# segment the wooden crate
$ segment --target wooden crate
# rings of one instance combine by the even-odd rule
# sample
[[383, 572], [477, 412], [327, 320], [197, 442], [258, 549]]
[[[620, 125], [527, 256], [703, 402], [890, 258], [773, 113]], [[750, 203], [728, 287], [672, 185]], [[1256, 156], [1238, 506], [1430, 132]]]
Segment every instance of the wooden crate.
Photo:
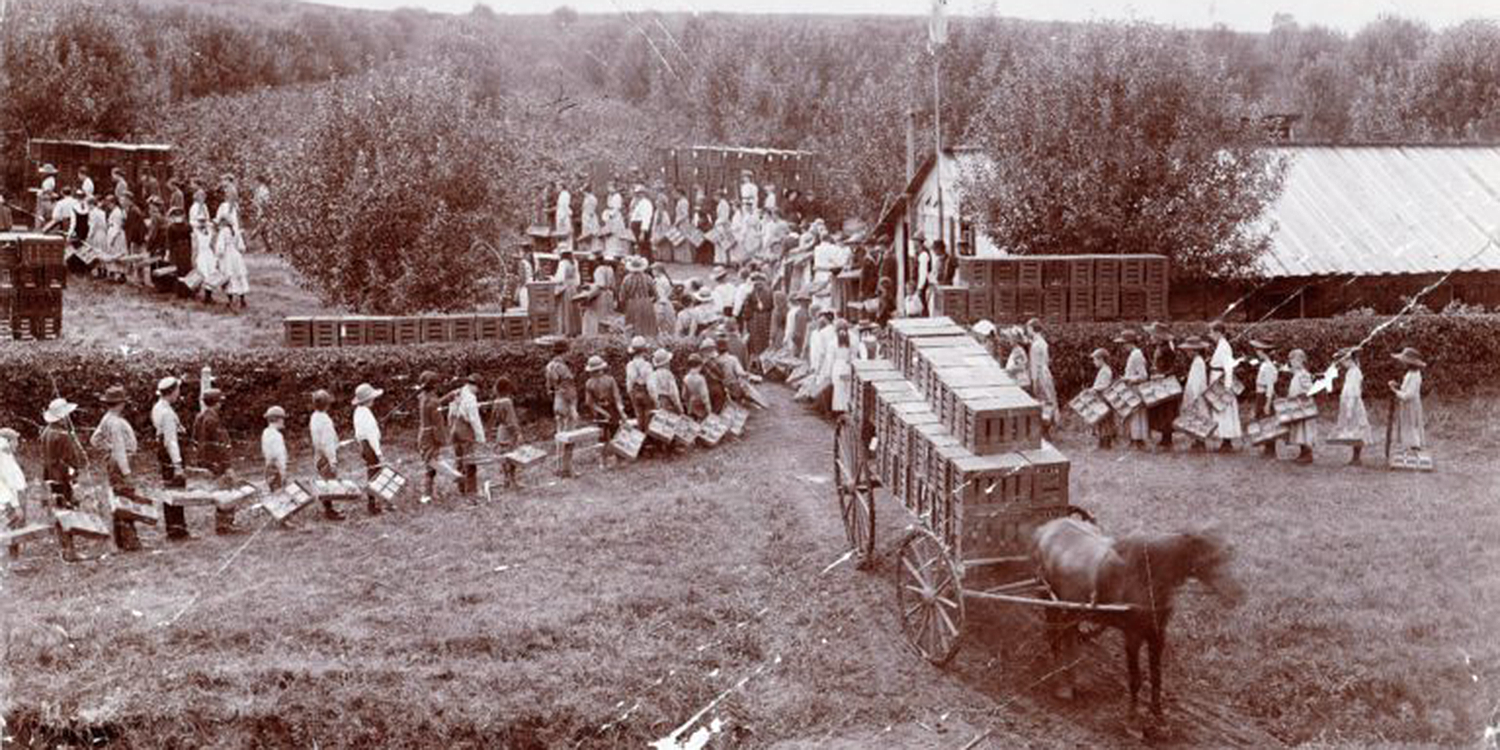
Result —
[[1100, 284], [1095, 287], [1094, 317], [1098, 321], [1111, 321], [1118, 320], [1120, 316], [1120, 291], [1118, 286], [1107, 286]]
[[311, 324], [311, 347], [340, 347], [340, 318], [313, 318]]
[[1042, 261], [1042, 285], [1046, 287], [1069, 287], [1072, 271], [1070, 261], [1066, 259], [1057, 258], [1055, 259], [1047, 259]]
[[1102, 288], [1120, 286], [1120, 259], [1105, 257], [1094, 259], [1094, 286]]
[[973, 288], [988, 288], [992, 283], [990, 270], [994, 264], [984, 260], [972, 258], [961, 258], [958, 262], [958, 280], [960, 284]]
[[1043, 268], [1044, 262], [1040, 260], [1022, 258], [1015, 260], [1017, 277], [1015, 283], [1021, 287], [1042, 287], [1044, 280]]
[[1147, 262], [1146, 258], [1139, 256], [1126, 256], [1120, 260], [1120, 285], [1126, 287], [1146, 285], [1146, 272]]
[[1435, 468], [1435, 462], [1433, 457], [1429, 452], [1418, 449], [1393, 452], [1388, 463], [1389, 468], [1395, 470], [1432, 472]]
[[646, 438], [646, 434], [630, 424], [624, 424], [611, 441], [610, 446], [611, 450], [617, 455], [628, 460], [637, 460]]
[[1039, 447], [1041, 438], [1041, 405], [1019, 388], [1001, 387], [977, 399], [959, 401], [956, 436], [968, 450], [977, 455], [984, 456], [1004, 452]]
[[1019, 288], [1012, 286], [992, 287], [992, 321], [997, 322], [1015, 320], [1019, 315]]
[[362, 346], [369, 345], [368, 334], [368, 319], [363, 316], [346, 316], [339, 319], [339, 339], [342, 346]]
[[108, 504], [112, 514], [117, 518], [152, 525], [159, 523], [161, 518], [161, 508], [153, 502], [138, 502], [130, 498], [117, 495], [112, 492], [108, 492], [107, 497]]
[[1024, 554], [1028, 551], [1034, 531], [1045, 522], [1071, 514], [1074, 510], [1067, 506], [1056, 506], [1019, 508], [1011, 506], [963, 506], [960, 510], [959, 526], [960, 532], [954, 552], [963, 562]]
[[1038, 286], [1033, 287], [1019, 287], [1018, 291], [1016, 317], [1022, 319], [1039, 316], [1043, 313], [1043, 290]]
[[1038, 448], [1021, 452], [1022, 457], [1030, 464], [1033, 474], [1032, 504], [1045, 506], [1060, 505], [1067, 505], [1069, 501], [1069, 482], [1070, 464], [1067, 458], [1049, 442], [1043, 440]]
[[393, 468], [387, 466], [381, 468], [374, 479], [369, 481], [367, 488], [374, 495], [387, 503], [393, 503], [408, 484], [408, 480]]
[[[517, 309], [507, 311], [502, 314], [503, 336], [505, 340], [516, 341], [522, 341], [527, 339], [531, 321], [527, 311]], [[550, 334], [550, 323], [547, 330]]]
[[1068, 311], [1067, 320], [1074, 322], [1086, 322], [1094, 320], [1094, 289], [1090, 286], [1072, 286], [1067, 289], [1068, 297]]
[[1174, 431], [1184, 433], [1200, 440], [1206, 440], [1216, 430], [1216, 423], [1211, 417], [1196, 410], [1189, 410], [1181, 411], [1173, 423]]
[[1158, 375], [1150, 378], [1136, 387], [1143, 404], [1149, 408], [1171, 400], [1180, 398], [1183, 391], [1182, 384], [1174, 375]]
[[473, 315], [458, 314], [449, 316], [449, 325], [450, 341], [465, 342], [477, 340], [477, 316]]
[[1165, 257], [1157, 256], [1146, 259], [1145, 276], [1145, 284], [1149, 287], [1158, 288], [1164, 291], [1168, 288], [1170, 276], [1169, 260]]
[[474, 315], [475, 323], [475, 339], [482, 341], [498, 341], [505, 340], [505, 331], [503, 314], [497, 313], [482, 313]]
[[554, 319], [550, 313], [544, 314], [538, 314], [534, 313], [529, 316], [528, 325], [528, 336], [534, 339], [552, 335], [554, 334]]
[[58, 510], [53, 513], [55, 521], [65, 533], [99, 539], [109, 539], [112, 535], [110, 520], [83, 511], [71, 510]]
[[1069, 407], [1090, 426], [1096, 425], [1110, 414], [1110, 408], [1107, 402], [1093, 389], [1086, 389], [1079, 392], [1074, 398], [1069, 401]]
[[556, 301], [555, 294], [555, 283], [550, 281], [533, 281], [527, 283], [528, 297], [528, 312], [534, 316], [540, 314], [551, 315], [555, 310]]
[[312, 346], [312, 319], [308, 317], [286, 317], [283, 321], [285, 345], [289, 347], [305, 348]]
[[1122, 286], [1120, 290], [1120, 317], [1125, 320], [1144, 320], [1147, 316], [1147, 294], [1144, 287], [1126, 287]]
[[1168, 292], [1165, 287], [1160, 288], [1148, 286], [1145, 291], [1146, 295], [1145, 310], [1145, 318], [1151, 320], [1163, 320], [1170, 317]]
[[1080, 287], [1092, 287], [1094, 283], [1094, 270], [1095, 264], [1092, 258], [1083, 257], [1067, 260], [1069, 269], [1068, 276], [1068, 286], [1075, 288]]
[[409, 345], [422, 343], [422, 325], [420, 317], [410, 316], [392, 318], [394, 345]]
[[420, 318], [420, 337], [421, 343], [443, 343], [452, 341], [453, 332], [450, 318], [445, 316], [435, 315], [427, 315]]
[[320, 500], [343, 501], [350, 501], [362, 499], [366, 496], [364, 487], [353, 481], [345, 479], [335, 479], [329, 480], [317, 479], [309, 481], [305, 486], [313, 496]]
[[1202, 397], [1211, 409], [1216, 412], [1224, 411], [1234, 407], [1235, 403], [1234, 394], [1230, 393], [1222, 378], [1214, 378], [1209, 384]]
[[66, 240], [60, 236], [31, 233], [21, 236], [19, 243], [19, 265], [26, 267], [63, 267], [65, 263]]
[[934, 303], [934, 314], [950, 318], [955, 321], [963, 322], [969, 320], [968, 301], [968, 288], [960, 286], [937, 286], [933, 297]]
[[1017, 451], [985, 456], [971, 456], [955, 462], [953, 466], [955, 485], [952, 490], [964, 508], [987, 505], [1008, 505], [1012, 506], [1030, 503], [1033, 492], [1034, 470], [1030, 463]]
[[373, 316], [366, 319], [366, 341], [367, 345], [384, 346], [394, 345], [395, 341], [395, 327], [393, 317]]
[[968, 288], [967, 313], [970, 322], [975, 322], [986, 319], [993, 319], [993, 288], [987, 287], [972, 287]]
[[648, 424], [647, 435], [652, 438], [668, 444], [675, 440], [680, 416], [664, 410], [658, 410], [653, 413], [652, 418]]
[[1311, 396], [1301, 395], [1301, 396], [1277, 398], [1272, 401], [1273, 410], [1277, 419], [1280, 423], [1289, 425], [1317, 417], [1318, 413], [1316, 402]]
[[1128, 417], [1138, 409], [1143, 407], [1142, 397], [1134, 386], [1122, 378], [1111, 383], [1100, 395], [1113, 411], [1122, 418]]
[[61, 337], [62, 319], [60, 315], [37, 315], [15, 316], [6, 319], [8, 323], [7, 334], [14, 340], [32, 341], [51, 340]]
[[728, 434], [730, 430], [730, 425], [721, 415], [711, 414], [701, 422], [698, 437], [699, 441], [709, 447], [717, 446]]
[[1274, 416], [1270, 416], [1259, 419], [1247, 421], [1244, 426], [1244, 435], [1251, 445], [1259, 445], [1286, 437], [1289, 433], [1289, 428]]
[[1019, 264], [1017, 259], [1010, 258], [989, 261], [990, 267], [991, 286], [1016, 286], [1019, 282]]
[[1064, 286], [1057, 286], [1044, 289], [1043, 296], [1041, 317], [1050, 322], [1066, 322], [1069, 302], [1069, 290]]

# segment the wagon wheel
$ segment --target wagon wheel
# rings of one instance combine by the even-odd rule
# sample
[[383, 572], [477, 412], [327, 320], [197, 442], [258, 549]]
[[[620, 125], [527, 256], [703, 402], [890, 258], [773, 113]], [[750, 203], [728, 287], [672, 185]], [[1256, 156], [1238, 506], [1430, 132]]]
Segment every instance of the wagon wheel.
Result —
[[861, 444], [857, 427], [846, 420], [840, 420], [835, 427], [834, 479], [847, 540], [854, 554], [857, 568], [866, 566], [873, 557], [874, 545], [874, 492], [869, 479], [865, 446]]
[[904, 634], [912, 647], [922, 656], [940, 667], [951, 660], [959, 648], [964, 622], [964, 608], [961, 581], [951, 557], [936, 536], [927, 528], [918, 528], [908, 535], [900, 547], [895, 574], [898, 610]]

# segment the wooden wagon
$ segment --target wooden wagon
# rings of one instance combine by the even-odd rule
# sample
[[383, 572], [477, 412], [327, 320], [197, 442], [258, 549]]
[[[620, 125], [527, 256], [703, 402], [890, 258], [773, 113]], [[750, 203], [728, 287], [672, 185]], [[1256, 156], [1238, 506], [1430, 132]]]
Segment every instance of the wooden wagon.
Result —
[[[914, 523], [898, 549], [895, 579], [899, 618], [908, 643], [923, 657], [941, 666], [956, 654], [963, 634], [966, 600], [984, 600], [1069, 610], [1126, 611], [1124, 605], [1089, 605], [1057, 600], [1032, 573], [1027, 548], [1034, 528], [1056, 517], [1088, 514], [1068, 503], [1068, 459], [1040, 437], [1041, 405], [1022, 391], [985, 349], [947, 318], [894, 320], [881, 358], [854, 363], [854, 390], [847, 413], [834, 430], [834, 479], [846, 537], [861, 568], [875, 555], [876, 492], [884, 490], [897, 499]], [[978, 570], [995, 572], [1002, 583], [980, 587], [973, 584]]]

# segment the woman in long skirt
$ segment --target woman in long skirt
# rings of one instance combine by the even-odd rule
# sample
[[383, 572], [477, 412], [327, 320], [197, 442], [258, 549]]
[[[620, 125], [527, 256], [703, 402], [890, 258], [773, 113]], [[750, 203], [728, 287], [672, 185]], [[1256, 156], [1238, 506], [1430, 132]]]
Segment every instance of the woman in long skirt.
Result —
[[580, 279], [577, 266], [571, 250], [565, 249], [560, 252], [557, 267], [552, 279], [555, 285], [554, 333], [568, 337], [577, 336], [581, 330], [581, 323], [579, 309], [573, 299], [580, 286]]
[[747, 349], [750, 360], [749, 366], [758, 371], [760, 356], [769, 348], [772, 337], [775, 304], [772, 294], [767, 286], [765, 275], [757, 270], [750, 275], [752, 289], [744, 304], [741, 312], [747, 334]]
[[[1129, 350], [1122, 378], [1133, 386], [1137, 386], [1149, 379], [1149, 368], [1144, 354], [1139, 347], [1139, 338], [1135, 331], [1123, 331], [1114, 341], [1124, 345]], [[1146, 450], [1149, 437], [1149, 427], [1146, 410], [1138, 407], [1124, 418], [1124, 427], [1132, 446], [1138, 450]]]
[[224, 277], [224, 289], [231, 309], [238, 297], [241, 309], [247, 306], [246, 297], [249, 289], [248, 271], [244, 257], [244, 239], [228, 216], [219, 218], [219, 229], [216, 243], [219, 267]]
[[1041, 322], [1034, 317], [1026, 324], [1031, 340], [1029, 350], [1030, 369], [1035, 397], [1042, 405], [1044, 435], [1048, 434], [1052, 425], [1056, 422], [1059, 413], [1057, 393], [1050, 367], [1050, 348], [1042, 333]]
[[1022, 389], [1030, 393], [1032, 384], [1030, 373], [1029, 358], [1023, 345], [1024, 335], [1019, 328], [1010, 328], [1005, 331], [1002, 337], [1005, 346], [1009, 347], [1010, 351], [1006, 362], [1005, 369]]
[[[1113, 371], [1108, 362], [1108, 350], [1101, 347], [1095, 350], [1090, 357], [1097, 369], [1096, 377], [1090, 389], [1100, 395], [1108, 388], [1113, 381]], [[1112, 414], [1106, 414], [1092, 427], [1097, 440], [1098, 449], [1108, 449], [1112, 447], [1117, 431], [1116, 417]]]
[[1352, 455], [1349, 465], [1360, 465], [1363, 446], [1371, 441], [1371, 427], [1362, 394], [1363, 374], [1358, 358], [1358, 349], [1346, 347], [1335, 355], [1336, 363], [1346, 368], [1339, 403], [1339, 412], [1335, 430], [1336, 437], [1351, 444]]
[[656, 295], [654, 283], [646, 275], [647, 262], [641, 257], [630, 257], [625, 260], [626, 275], [620, 285], [620, 302], [623, 307], [627, 325], [635, 335], [652, 338], [658, 334], [658, 328], [654, 305]]
[[672, 300], [674, 289], [674, 285], [664, 266], [660, 263], [655, 263], [652, 268], [656, 294], [654, 307], [658, 330], [663, 334], [669, 334], [677, 328], [678, 316]]
[[1215, 322], [1210, 325], [1210, 333], [1215, 342], [1214, 352], [1209, 362], [1214, 374], [1223, 380], [1230, 396], [1230, 403], [1225, 409], [1214, 412], [1217, 434], [1221, 441], [1218, 451], [1222, 453], [1234, 452], [1233, 441], [1243, 435], [1239, 408], [1238, 395], [1240, 387], [1234, 375], [1234, 369], [1237, 364], [1229, 340], [1224, 334], [1221, 323]]
[[[1186, 416], [1196, 416], [1202, 418], [1211, 418], [1211, 411], [1203, 397], [1208, 387], [1207, 364], [1202, 353], [1211, 347], [1207, 342], [1194, 335], [1189, 335], [1177, 345], [1178, 349], [1189, 353], [1192, 358], [1180, 403], [1180, 414]], [[1196, 453], [1206, 451], [1206, 443], [1204, 438], [1194, 436], [1192, 448]]]
[[598, 252], [602, 250], [603, 234], [598, 209], [598, 200], [593, 191], [591, 185], [585, 185], [581, 206], [579, 249], [588, 252]]
[[1406, 366], [1407, 370], [1401, 383], [1389, 382], [1388, 386], [1397, 400], [1395, 420], [1392, 427], [1392, 441], [1396, 448], [1402, 451], [1419, 450], [1425, 447], [1425, 420], [1421, 396], [1422, 370], [1427, 366], [1416, 349], [1408, 347], [1392, 357]]
[[[1289, 427], [1288, 444], [1298, 447], [1299, 453], [1296, 462], [1306, 464], [1313, 463], [1312, 447], [1317, 442], [1317, 428], [1316, 419], [1308, 419], [1293, 423]], [[1306, 366], [1306, 353], [1301, 349], [1293, 349], [1288, 356], [1288, 363], [1292, 372], [1291, 381], [1288, 388], [1288, 397], [1295, 397], [1309, 394], [1313, 385], [1313, 379]]]

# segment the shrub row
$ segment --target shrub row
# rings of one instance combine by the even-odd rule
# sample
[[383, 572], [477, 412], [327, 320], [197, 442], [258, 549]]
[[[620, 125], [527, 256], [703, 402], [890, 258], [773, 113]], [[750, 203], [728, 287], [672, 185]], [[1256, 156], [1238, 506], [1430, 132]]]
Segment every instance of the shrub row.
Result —
[[[1493, 382], [1492, 371], [1500, 362], [1500, 315], [1422, 315], [1404, 317], [1381, 331], [1362, 350], [1366, 400], [1384, 397], [1386, 380], [1400, 380], [1404, 368], [1389, 356], [1407, 346], [1418, 348], [1428, 365], [1424, 375], [1424, 391], [1449, 395], [1464, 395]], [[1277, 346], [1276, 361], [1283, 364], [1289, 351], [1299, 347], [1308, 353], [1310, 370], [1325, 370], [1337, 349], [1361, 343], [1387, 317], [1369, 316], [1339, 318], [1266, 321], [1258, 324], [1226, 324], [1226, 329], [1238, 357], [1250, 355], [1248, 342], [1252, 337], [1267, 339]], [[1065, 400], [1094, 380], [1095, 370], [1088, 355], [1101, 345], [1111, 351], [1111, 364], [1117, 375], [1124, 369], [1125, 353], [1110, 340], [1127, 326], [1117, 323], [1069, 323], [1046, 325], [1045, 333], [1050, 343], [1053, 371], [1060, 397]], [[1206, 323], [1172, 322], [1172, 332], [1179, 338], [1189, 334], [1207, 335]], [[1245, 382], [1253, 381], [1253, 370], [1243, 367], [1238, 373]], [[1280, 386], [1285, 391], [1285, 375]]]
[[[0, 371], [5, 373], [5, 386], [0, 389], [0, 425], [10, 425], [30, 436], [39, 431], [42, 410], [57, 393], [80, 405], [79, 425], [94, 425], [104, 411], [98, 396], [112, 383], [124, 386], [132, 399], [126, 414], [144, 440], [153, 436], [148, 415], [158, 380], [170, 374], [189, 380], [179, 413], [186, 422], [196, 410], [197, 383], [202, 366], [210, 366], [226, 400], [222, 411], [228, 428], [242, 440], [259, 434], [265, 409], [276, 403], [287, 409], [289, 427], [304, 426], [310, 413], [309, 393], [322, 387], [336, 396], [332, 416], [343, 431], [351, 418], [350, 398], [357, 384], [367, 381], [387, 391], [375, 409], [382, 417], [414, 393], [419, 374], [430, 369], [449, 379], [477, 373], [484, 379], [486, 395], [497, 377], [508, 376], [515, 385], [518, 408], [550, 412], [543, 369], [552, 356], [550, 347], [530, 342], [476, 342], [463, 344], [316, 349], [263, 348], [234, 351], [165, 352], [145, 351], [124, 354], [113, 350], [77, 348], [58, 344], [0, 344]], [[628, 340], [617, 336], [572, 340], [568, 360], [581, 381], [583, 367], [590, 355], [603, 355], [623, 388]], [[670, 339], [661, 344], [674, 352], [673, 367], [681, 373], [696, 341]], [[415, 422], [415, 398], [388, 419], [391, 425], [407, 425]]]

